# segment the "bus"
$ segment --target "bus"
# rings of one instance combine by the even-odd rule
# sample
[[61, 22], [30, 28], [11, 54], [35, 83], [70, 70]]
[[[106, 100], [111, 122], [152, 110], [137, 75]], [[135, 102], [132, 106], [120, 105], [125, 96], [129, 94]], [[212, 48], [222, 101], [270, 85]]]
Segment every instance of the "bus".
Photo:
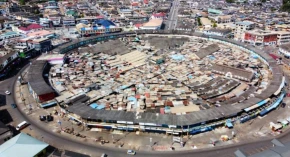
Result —
[[21, 123], [17, 125], [16, 130], [21, 130], [28, 126], [30, 124], [25, 121], [24, 121], [22, 122]]

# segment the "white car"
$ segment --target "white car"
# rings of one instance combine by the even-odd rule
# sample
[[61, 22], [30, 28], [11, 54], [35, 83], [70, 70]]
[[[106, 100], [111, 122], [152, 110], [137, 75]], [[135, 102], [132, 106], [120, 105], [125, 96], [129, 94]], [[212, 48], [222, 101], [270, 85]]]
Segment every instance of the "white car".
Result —
[[10, 95], [12, 93], [8, 91], [5, 91], [6, 96], [7, 95]]
[[128, 149], [127, 154], [131, 155], [135, 155], [137, 153], [133, 150], [129, 150]]

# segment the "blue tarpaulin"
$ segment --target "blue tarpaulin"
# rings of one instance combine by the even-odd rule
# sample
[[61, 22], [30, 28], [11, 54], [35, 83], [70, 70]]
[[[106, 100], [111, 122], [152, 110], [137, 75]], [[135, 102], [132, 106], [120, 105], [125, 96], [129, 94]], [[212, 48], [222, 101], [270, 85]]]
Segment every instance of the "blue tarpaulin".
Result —
[[98, 106], [98, 104], [94, 103], [90, 105], [90, 107], [96, 109]]
[[229, 128], [233, 128], [233, 124], [232, 124], [231, 120], [227, 119], [229, 120], [226, 120], [226, 126]]
[[205, 127], [203, 128], [197, 129], [190, 131], [190, 134], [197, 134], [202, 132], [211, 131], [212, 129], [212, 127]]
[[177, 55], [172, 55], [171, 58], [175, 60], [182, 61], [180, 60], [184, 60], [184, 56], [179, 54], [175, 54]]
[[89, 106], [94, 109], [100, 110], [105, 108], [105, 105], [100, 105], [96, 103], [94, 103]]

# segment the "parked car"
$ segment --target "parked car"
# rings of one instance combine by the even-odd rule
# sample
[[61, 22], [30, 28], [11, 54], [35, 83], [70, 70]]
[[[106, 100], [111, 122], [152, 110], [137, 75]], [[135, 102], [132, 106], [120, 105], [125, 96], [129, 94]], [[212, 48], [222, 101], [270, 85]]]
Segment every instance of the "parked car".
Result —
[[53, 121], [53, 116], [49, 115], [47, 115], [46, 118], [48, 122], [51, 121]]
[[127, 154], [131, 155], [135, 155], [137, 153], [133, 150], [129, 150], [128, 149]]
[[41, 121], [45, 121], [46, 120], [46, 116], [41, 115], [39, 116], [40, 120]]
[[15, 104], [11, 104], [12, 108], [17, 108], [17, 105]]

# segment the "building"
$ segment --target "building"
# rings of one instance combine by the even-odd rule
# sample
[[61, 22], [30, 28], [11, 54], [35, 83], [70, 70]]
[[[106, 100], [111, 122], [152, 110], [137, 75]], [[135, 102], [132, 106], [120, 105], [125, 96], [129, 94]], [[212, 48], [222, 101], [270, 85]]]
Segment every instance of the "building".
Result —
[[13, 137], [13, 133], [12, 132], [9, 128], [10, 127], [7, 127], [4, 123], [0, 121], [0, 145], [7, 141], [8, 140]]
[[79, 34], [84, 35], [93, 35], [109, 33], [118, 32], [122, 31], [122, 29], [121, 27], [117, 27], [112, 21], [101, 19], [100, 19], [93, 22], [93, 26], [88, 25], [86, 24], [80, 23], [76, 25], [76, 28], [79, 33]]
[[75, 26], [76, 25], [75, 18], [72, 16], [65, 16], [67, 17], [63, 17], [62, 22], [64, 26]]
[[19, 37], [22, 35], [12, 31], [9, 32], [8, 32], [0, 34], [0, 40], [3, 40], [12, 38]]
[[215, 9], [211, 8], [208, 8], [208, 12], [209, 14], [218, 15], [223, 15], [224, 14], [222, 10]]
[[12, 26], [12, 30], [18, 33], [26, 34], [33, 31], [42, 30], [43, 28], [41, 25], [37, 24], [33, 23], [35, 24], [31, 24], [25, 27], [23, 26], [19, 27], [15, 26]]
[[228, 23], [233, 22], [233, 20], [232, 15], [219, 15], [221, 16], [216, 16], [210, 17], [211, 19], [215, 21], [215, 22], [220, 24], [221, 23]]
[[8, 52], [8, 53], [1, 57], [0, 58], [0, 70], [1, 74], [5, 74], [12, 68], [12, 64], [10, 63], [18, 63], [20, 62], [18, 57], [18, 53], [16, 52]]
[[49, 27], [50, 26], [50, 22], [52, 22], [47, 18], [39, 18], [39, 24], [43, 27]]
[[40, 39], [35, 39], [31, 41], [30, 42], [34, 45], [34, 49], [37, 51], [42, 52], [46, 52], [52, 50], [53, 47], [52, 44], [51, 40], [47, 38], [38, 38]]
[[164, 20], [166, 16], [166, 13], [160, 12], [162, 13], [156, 13], [152, 14], [151, 19], [163, 19]]
[[4, 28], [4, 24], [7, 19], [6, 17], [2, 16], [0, 16], [0, 29]]
[[60, 26], [61, 22], [61, 17], [49, 17], [48, 19], [52, 22], [53, 26]]
[[259, 30], [252, 30], [250, 31], [246, 31], [245, 34], [243, 41], [246, 43], [247, 43], [258, 46], [271, 45], [276, 45], [277, 43], [277, 33], [275, 32]]
[[234, 39], [236, 40], [243, 41], [245, 36], [245, 32], [251, 30], [253, 30], [255, 27], [255, 23], [254, 23], [250, 21], [243, 21], [241, 22], [236, 22], [236, 26], [234, 34]]
[[277, 31], [274, 33], [277, 33], [277, 45], [280, 45], [290, 42], [290, 32], [286, 31]]
[[15, 157], [19, 156], [24, 157], [36, 157], [40, 155], [45, 154], [46, 150], [46, 149], [49, 145], [46, 143], [32, 137], [24, 133], [21, 133], [6, 142], [4, 144], [0, 145], [0, 156], [3, 157]]
[[204, 32], [205, 34], [210, 35], [218, 36], [225, 37], [230, 36], [232, 34], [232, 30], [230, 29], [226, 29], [212, 28], [213, 29], [205, 30]]
[[153, 19], [149, 20], [149, 22], [143, 24], [140, 28], [140, 29], [144, 29], [157, 30], [161, 29], [161, 28], [163, 21], [162, 19]]
[[39, 60], [37, 60], [33, 62], [32, 63], [29, 70], [28, 81], [28, 85], [29, 91], [32, 95], [35, 100], [39, 103], [40, 103], [51, 100], [55, 98], [55, 93], [53, 89], [47, 84], [43, 74], [49, 70], [50, 69], [50, 65], [46, 62], [48, 61]]
[[279, 53], [283, 55], [287, 58], [290, 58], [290, 43], [286, 43], [288, 44], [284, 44], [280, 45], [279, 49]]

